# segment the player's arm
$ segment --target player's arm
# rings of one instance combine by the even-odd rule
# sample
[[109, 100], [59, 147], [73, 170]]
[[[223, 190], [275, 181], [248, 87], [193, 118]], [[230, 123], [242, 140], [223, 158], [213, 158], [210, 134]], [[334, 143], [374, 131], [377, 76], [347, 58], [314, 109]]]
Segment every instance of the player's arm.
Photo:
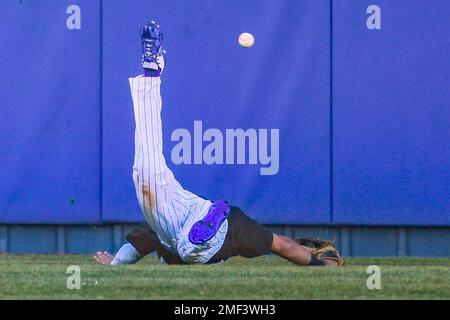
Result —
[[114, 265], [133, 264], [139, 261], [143, 257], [139, 253], [130, 243], [126, 243], [119, 249], [115, 256], [107, 252], [97, 252], [94, 258], [97, 263], [104, 265]]

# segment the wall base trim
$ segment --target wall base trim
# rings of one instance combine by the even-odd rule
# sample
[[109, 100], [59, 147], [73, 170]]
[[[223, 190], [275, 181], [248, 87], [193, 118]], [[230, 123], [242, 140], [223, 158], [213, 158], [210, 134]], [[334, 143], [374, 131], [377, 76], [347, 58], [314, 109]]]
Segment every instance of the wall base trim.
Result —
[[[450, 227], [415, 227], [375, 226], [371, 227], [361, 226], [328, 226], [268, 225], [275, 233], [292, 237], [309, 236], [327, 239], [336, 239], [336, 244], [344, 256], [362, 257], [367, 256], [379, 257], [386, 256], [450, 257]], [[57, 254], [91, 254], [97, 251], [104, 251], [115, 252], [125, 241], [126, 234], [133, 228], [134, 224], [112, 224], [99, 226], [83, 225], [74, 226], [66, 225], [0, 225], [0, 253]]]

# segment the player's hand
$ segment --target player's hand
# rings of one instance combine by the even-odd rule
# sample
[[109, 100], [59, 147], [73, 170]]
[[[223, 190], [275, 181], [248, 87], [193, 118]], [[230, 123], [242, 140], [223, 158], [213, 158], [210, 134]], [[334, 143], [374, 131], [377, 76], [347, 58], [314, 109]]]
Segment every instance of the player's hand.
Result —
[[97, 252], [94, 258], [98, 264], [107, 265], [111, 265], [112, 260], [113, 262], [114, 257], [113, 255], [105, 251], [106, 252]]

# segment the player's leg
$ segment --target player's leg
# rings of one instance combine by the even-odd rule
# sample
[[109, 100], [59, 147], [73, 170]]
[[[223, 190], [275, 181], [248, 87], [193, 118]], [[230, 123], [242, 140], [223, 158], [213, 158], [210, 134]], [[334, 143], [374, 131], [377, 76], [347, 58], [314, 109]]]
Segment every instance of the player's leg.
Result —
[[162, 185], [168, 174], [165, 160], [162, 151], [162, 134], [160, 114], [161, 106], [160, 87], [160, 79], [152, 77], [144, 77], [140, 76], [135, 78], [130, 78], [130, 84], [133, 101], [136, 129], [135, 140], [135, 161], [133, 169], [134, 178], [139, 199], [144, 206], [145, 211], [151, 211], [156, 209], [156, 189]]
[[158, 183], [163, 180], [164, 168], [165, 163], [163, 161], [159, 149], [161, 147], [159, 129], [159, 122], [158, 118], [160, 106], [159, 91], [159, 86], [160, 82], [159, 78], [149, 78], [141, 76], [129, 79], [130, 83], [135, 119], [136, 130], [135, 137], [135, 161], [133, 167], [133, 179], [138, 200], [145, 217], [147, 221], [155, 231], [159, 233], [163, 228], [157, 217], [158, 208], [164, 200], [160, 198], [165, 192], [158, 192]]
[[157, 234], [162, 244], [176, 253], [176, 242], [181, 229], [186, 223], [186, 219], [191, 213], [192, 198], [200, 198], [186, 192], [176, 180], [167, 165], [163, 153], [161, 110], [162, 106], [162, 101], [160, 93], [160, 86], [161, 82], [160, 75], [164, 67], [164, 60], [162, 46], [162, 35], [156, 22], [149, 22], [142, 29], [142, 36], [143, 52], [142, 65], [144, 69], [144, 75], [129, 79], [134, 110], [136, 130], [136, 152], [133, 170], [133, 178], [138, 199], [142, 210], [150, 226]]
[[[161, 100], [160, 91], [160, 74], [164, 66], [163, 51], [161, 47], [162, 37], [159, 27], [155, 22], [149, 22], [142, 28], [143, 60], [144, 75], [130, 79], [130, 84], [136, 123], [136, 153], [133, 174], [136, 192], [142, 209], [150, 226], [157, 234], [162, 244], [174, 254], [178, 254], [185, 261], [191, 263], [204, 263], [220, 249], [227, 227], [226, 221], [219, 219], [215, 221], [215, 215], [209, 215], [209, 210], [212, 205], [211, 201], [202, 198], [184, 189], [175, 179], [172, 173], [166, 164], [162, 150]], [[208, 228], [207, 243], [199, 245], [190, 242], [188, 238], [191, 230], [203, 232], [205, 230], [197, 223], [202, 219], [214, 225], [213, 232]]]
[[252, 258], [264, 255], [270, 254], [273, 240], [273, 233], [268, 229], [262, 226], [252, 219], [247, 216], [240, 208], [231, 205], [231, 210], [228, 216], [228, 231], [222, 247], [207, 263], [217, 263], [228, 259], [235, 256], [240, 256], [248, 258]]
[[144, 75], [129, 79], [136, 125], [135, 141], [135, 160], [133, 168], [133, 178], [139, 203], [148, 223], [166, 245], [170, 246], [178, 227], [182, 222], [171, 203], [171, 196], [174, 190], [178, 190], [179, 186], [167, 165], [163, 153], [161, 113], [162, 101], [160, 93], [160, 74], [164, 65], [161, 44], [161, 34], [156, 24], [146, 24], [143, 29], [142, 37], [143, 43], [143, 61]]

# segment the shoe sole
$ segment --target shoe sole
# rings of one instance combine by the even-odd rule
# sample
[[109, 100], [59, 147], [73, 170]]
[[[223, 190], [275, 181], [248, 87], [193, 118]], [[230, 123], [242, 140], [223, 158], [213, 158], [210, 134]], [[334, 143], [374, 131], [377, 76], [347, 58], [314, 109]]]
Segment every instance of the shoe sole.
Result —
[[208, 241], [215, 236], [218, 231], [227, 218], [229, 214], [231, 209], [229, 205], [223, 201], [215, 201], [204, 218], [195, 223], [192, 227], [189, 233], [189, 241], [194, 244], [203, 244]]

